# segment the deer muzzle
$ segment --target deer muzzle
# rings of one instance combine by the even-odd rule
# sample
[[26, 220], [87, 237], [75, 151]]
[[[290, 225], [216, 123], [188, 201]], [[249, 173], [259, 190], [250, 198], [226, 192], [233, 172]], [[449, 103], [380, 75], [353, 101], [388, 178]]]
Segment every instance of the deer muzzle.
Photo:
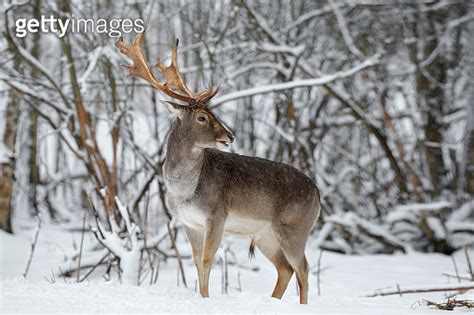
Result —
[[227, 146], [234, 141], [234, 137], [230, 132], [226, 130], [226, 132], [218, 137], [216, 138], [216, 142], [224, 144], [226, 146]]

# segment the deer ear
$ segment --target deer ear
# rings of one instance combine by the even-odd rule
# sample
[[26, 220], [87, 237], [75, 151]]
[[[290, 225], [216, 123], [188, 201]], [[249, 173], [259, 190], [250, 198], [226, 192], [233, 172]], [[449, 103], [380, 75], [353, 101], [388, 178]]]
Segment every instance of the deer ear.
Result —
[[165, 104], [169, 112], [175, 116], [179, 119], [183, 119], [182, 118], [184, 115], [184, 111], [186, 110], [184, 105], [180, 105], [180, 104], [169, 101], [161, 100], [160, 101]]

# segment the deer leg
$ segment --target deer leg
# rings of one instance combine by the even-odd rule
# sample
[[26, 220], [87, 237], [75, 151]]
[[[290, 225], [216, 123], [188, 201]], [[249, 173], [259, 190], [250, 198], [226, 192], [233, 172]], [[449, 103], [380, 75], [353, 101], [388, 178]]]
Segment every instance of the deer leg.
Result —
[[300, 300], [300, 304], [307, 304], [308, 288], [308, 280], [309, 266], [306, 258], [303, 252], [303, 256], [291, 256], [293, 253], [286, 251], [285, 256], [295, 272], [298, 283], [299, 288]]
[[284, 256], [283, 253], [279, 253], [277, 257], [278, 258], [274, 258], [275, 262], [273, 262], [277, 269], [278, 275], [278, 279], [274, 289], [272, 293], [272, 297], [279, 299], [281, 299], [287, 288], [290, 280], [293, 274], [293, 270]]
[[184, 226], [185, 231], [188, 238], [190, 242], [192, 249], [193, 257], [196, 269], [198, 274], [198, 278], [199, 286], [201, 286], [202, 278], [202, 262], [203, 246], [203, 242], [204, 236], [202, 232], [188, 227]]
[[306, 258], [304, 255], [303, 260], [300, 264], [295, 270], [296, 276], [297, 278], [300, 291], [300, 304], [307, 304], [308, 288], [308, 280], [309, 266]]
[[298, 231], [286, 231], [283, 233], [279, 233], [279, 237], [278, 237], [281, 248], [287, 260], [295, 272], [298, 283], [300, 295], [300, 304], [307, 304], [308, 290], [308, 280], [309, 266], [306, 257], [304, 253], [306, 237], [303, 242], [300, 234], [298, 238]]
[[202, 297], [209, 297], [209, 277], [214, 256], [220, 244], [224, 230], [224, 226], [225, 220], [213, 218], [214, 219], [206, 221], [206, 229], [204, 239], [204, 249], [202, 259], [202, 280], [200, 286], [200, 292]]
[[268, 259], [273, 263], [277, 270], [278, 278], [272, 294], [272, 297], [279, 299], [281, 299], [288, 286], [288, 284], [293, 274], [293, 269], [285, 257], [279, 246], [277, 239], [271, 234], [271, 230], [270, 232], [264, 234], [264, 236], [258, 238], [256, 241], [257, 246], [267, 259]]

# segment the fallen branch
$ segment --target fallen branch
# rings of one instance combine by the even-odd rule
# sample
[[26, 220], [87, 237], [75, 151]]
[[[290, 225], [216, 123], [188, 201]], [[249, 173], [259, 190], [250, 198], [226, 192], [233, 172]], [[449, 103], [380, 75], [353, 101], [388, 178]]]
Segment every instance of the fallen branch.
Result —
[[458, 300], [454, 298], [452, 299], [448, 299], [446, 302], [442, 303], [438, 303], [427, 300], [423, 300], [426, 302], [427, 306], [434, 306], [441, 310], [448, 310], [450, 311], [455, 309], [453, 308], [459, 307], [474, 308], [474, 302], [470, 300]]
[[455, 283], [456, 284], [438, 285], [414, 286], [407, 287], [404, 289], [399, 288], [395, 288], [385, 289], [379, 290], [371, 294], [364, 296], [367, 297], [385, 296], [392, 295], [399, 295], [413, 293], [439, 292], [450, 291], [459, 291], [464, 292], [469, 290], [474, 289], [474, 283], [467, 283], [463, 284]]

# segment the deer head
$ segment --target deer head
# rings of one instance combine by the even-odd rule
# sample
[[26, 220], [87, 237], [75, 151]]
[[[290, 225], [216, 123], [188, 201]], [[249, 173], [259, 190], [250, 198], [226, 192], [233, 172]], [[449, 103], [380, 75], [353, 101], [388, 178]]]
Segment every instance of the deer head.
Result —
[[158, 58], [156, 66], [166, 79], [166, 83], [161, 83], [156, 79], [141, 50], [141, 44], [144, 34], [144, 32], [138, 34], [131, 44], [124, 42], [121, 37], [114, 45], [124, 54], [133, 61], [133, 65], [121, 65], [128, 68], [131, 76], [142, 78], [152, 86], [171, 98], [185, 103], [177, 103], [173, 101], [162, 101], [168, 108], [178, 119], [178, 124], [185, 133], [187, 140], [191, 141], [194, 145], [203, 148], [221, 148], [221, 146], [227, 146], [233, 142], [234, 138], [232, 134], [212, 112], [208, 106], [210, 101], [219, 92], [219, 86], [213, 91], [210, 86], [207, 89], [197, 93], [192, 92], [186, 85], [180, 72], [177, 62], [177, 51], [179, 40], [176, 41], [172, 49], [171, 65], [165, 67]]

